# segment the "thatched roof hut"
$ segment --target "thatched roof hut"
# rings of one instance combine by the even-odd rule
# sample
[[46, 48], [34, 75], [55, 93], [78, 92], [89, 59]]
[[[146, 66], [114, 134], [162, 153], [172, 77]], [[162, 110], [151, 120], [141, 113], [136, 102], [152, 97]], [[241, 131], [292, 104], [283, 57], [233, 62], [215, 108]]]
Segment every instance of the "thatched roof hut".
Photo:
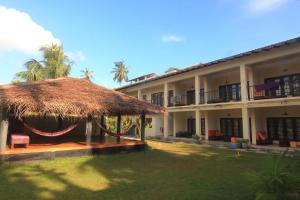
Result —
[[102, 87], [84, 79], [70, 78], [61, 78], [57, 79], [53, 79], [28, 83], [4, 85], [0, 86], [0, 107], [7, 109], [17, 117], [22, 117], [34, 113], [41, 116], [49, 114], [54, 114], [64, 118], [65, 117], [75, 116], [84, 118], [89, 116], [102, 115], [119, 115], [142, 114], [155, 114], [163, 112], [163, 108], [141, 101], [135, 98], [113, 90]]

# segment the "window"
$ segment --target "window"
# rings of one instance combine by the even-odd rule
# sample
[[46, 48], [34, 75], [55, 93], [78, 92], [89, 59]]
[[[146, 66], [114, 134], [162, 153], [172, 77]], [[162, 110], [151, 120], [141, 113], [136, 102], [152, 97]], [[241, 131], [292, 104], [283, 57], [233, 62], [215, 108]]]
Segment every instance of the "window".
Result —
[[190, 90], [192, 91], [188, 91], [186, 92], [187, 96], [186, 99], [187, 97], [186, 102], [187, 100], [186, 104], [188, 105], [195, 104], [195, 90]]
[[145, 121], [146, 127], [148, 128], [152, 128], [152, 118], [146, 118]]
[[142, 101], [147, 101], [147, 95], [143, 95], [142, 99], [144, 100]]
[[271, 89], [266, 90], [266, 95], [270, 97], [284, 97], [289, 95], [296, 96], [300, 96], [300, 74], [293, 74], [295, 75], [290, 75], [273, 78], [269, 78], [265, 79], [265, 83], [271, 83], [276, 82], [274, 83], [279, 83], [279, 86]]
[[222, 101], [225, 102], [233, 100], [234, 101], [239, 101], [241, 98], [240, 89], [241, 91], [240, 83], [235, 83], [237, 84], [224, 85], [219, 87], [219, 96]]
[[163, 92], [158, 92], [160, 93], [155, 93], [151, 94], [151, 103], [159, 106], [163, 106]]
[[205, 93], [203, 88], [201, 89], [200, 90], [200, 104], [204, 104], [205, 102]]

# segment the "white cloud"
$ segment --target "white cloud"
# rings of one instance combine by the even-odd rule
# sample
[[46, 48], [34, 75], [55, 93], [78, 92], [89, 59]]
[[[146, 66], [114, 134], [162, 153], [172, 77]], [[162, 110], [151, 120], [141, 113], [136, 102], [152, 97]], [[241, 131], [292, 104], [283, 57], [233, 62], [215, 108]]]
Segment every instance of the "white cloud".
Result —
[[249, 0], [248, 5], [248, 7], [251, 11], [256, 12], [260, 12], [269, 11], [279, 7], [283, 5], [289, 1], [287, 0]]
[[12, 50], [16, 50], [27, 53], [36, 53], [40, 47], [49, 44], [60, 43], [59, 39], [55, 38], [51, 32], [47, 30], [43, 27], [32, 20], [29, 14], [13, 9], [9, 9], [3, 6], [0, 6], [0, 52], [6, 52]]
[[81, 62], [85, 61], [86, 57], [85, 59], [85, 56], [82, 51], [78, 51], [74, 52], [69, 52], [65, 53], [69, 56], [70, 59], [76, 62], [79, 62], [77, 61]]
[[164, 42], [176, 42], [176, 43], [185, 41], [185, 38], [179, 36], [173, 35], [163, 35], [162, 37], [161, 35], [161, 40]]

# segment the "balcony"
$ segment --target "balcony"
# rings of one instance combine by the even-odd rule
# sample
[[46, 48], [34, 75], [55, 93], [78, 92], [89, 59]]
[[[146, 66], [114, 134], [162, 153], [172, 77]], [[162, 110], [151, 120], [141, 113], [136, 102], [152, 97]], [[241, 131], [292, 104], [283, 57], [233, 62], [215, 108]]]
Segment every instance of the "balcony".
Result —
[[300, 96], [300, 80], [296, 80], [292, 81], [274, 82], [272, 82], [250, 86], [248, 91], [249, 99], [258, 100], [264, 99], [281, 98], [291, 97]]
[[195, 95], [180, 95], [176, 96], [170, 97], [169, 107], [175, 107], [182, 106], [195, 105]]
[[207, 103], [210, 104], [217, 103], [232, 102], [236, 102], [241, 100], [241, 97], [240, 90], [215, 90], [211, 91], [205, 92], [205, 95], [207, 95]]
[[148, 100], [144, 99], [143, 101], [157, 106], [162, 106], [163, 108], [164, 104], [164, 99], [162, 98], [158, 99], [153, 100], [155, 99]]

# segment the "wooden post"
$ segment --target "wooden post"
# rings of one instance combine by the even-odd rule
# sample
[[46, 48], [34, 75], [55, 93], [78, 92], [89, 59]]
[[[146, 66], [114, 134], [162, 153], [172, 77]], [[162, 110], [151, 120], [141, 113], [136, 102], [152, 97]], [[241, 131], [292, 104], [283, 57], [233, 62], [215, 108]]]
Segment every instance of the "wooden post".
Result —
[[[117, 134], [121, 133], [121, 116], [122, 115], [118, 114], [117, 119]], [[117, 143], [120, 143], [120, 136], [117, 136]]]
[[92, 135], [92, 118], [90, 115], [87, 119], [86, 124], [86, 145], [91, 145]]
[[143, 112], [141, 115], [141, 141], [145, 141], [145, 115]]
[[[105, 133], [101, 127], [100, 129], [100, 142], [104, 142], [105, 140]], [[102, 115], [100, 121], [100, 125], [103, 127], [105, 127], [105, 120], [104, 115]]]
[[0, 109], [0, 152], [2, 152], [6, 150], [7, 139], [8, 133], [9, 122], [8, 118], [8, 114], [1, 108]]

